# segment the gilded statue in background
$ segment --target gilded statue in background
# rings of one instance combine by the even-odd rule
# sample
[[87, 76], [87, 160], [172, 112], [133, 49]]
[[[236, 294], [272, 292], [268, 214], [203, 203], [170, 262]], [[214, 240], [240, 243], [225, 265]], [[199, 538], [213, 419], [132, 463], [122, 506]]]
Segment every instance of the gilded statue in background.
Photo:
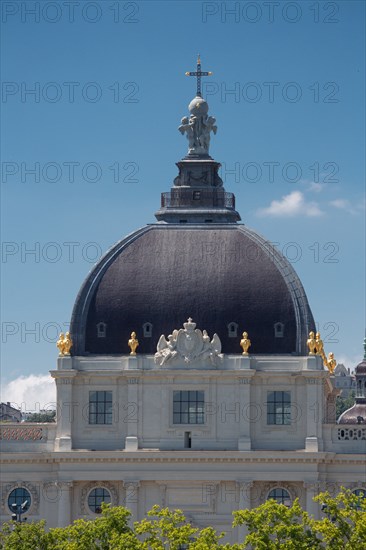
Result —
[[326, 365], [331, 374], [333, 374], [337, 363], [336, 359], [334, 357], [334, 353], [330, 352], [328, 356], [327, 365]]
[[315, 344], [316, 350], [316, 354], [322, 357], [324, 367], [325, 366], [327, 366], [327, 359], [324, 350], [323, 342], [322, 340], [319, 332], [317, 332], [316, 335], [316, 340]]
[[135, 356], [136, 354], [136, 350], [139, 344], [139, 343], [136, 337], [136, 333], [132, 331], [130, 339], [128, 341], [128, 346], [129, 346], [131, 350], [130, 355]]
[[309, 332], [309, 337], [307, 341], [307, 345], [309, 349], [309, 355], [317, 355], [322, 357], [324, 367], [328, 368], [328, 369], [332, 375], [337, 363], [332, 352], [326, 357], [324, 350], [324, 346], [323, 342], [321, 338], [320, 332], [317, 332], [315, 336], [313, 331]]
[[242, 347], [243, 351], [242, 355], [246, 355], [245, 356], [249, 355], [248, 350], [251, 345], [251, 342], [249, 338], [248, 339], [248, 334], [247, 332], [243, 332], [242, 339], [240, 342], [240, 346]]
[[59, 356], [70, 356], [70, 351], [72, 347], [72, 340], [70, 335], [70, 331], [65, 333], [67, 334], [61, 333], [57, 342], [56, 345], [59, 350]]

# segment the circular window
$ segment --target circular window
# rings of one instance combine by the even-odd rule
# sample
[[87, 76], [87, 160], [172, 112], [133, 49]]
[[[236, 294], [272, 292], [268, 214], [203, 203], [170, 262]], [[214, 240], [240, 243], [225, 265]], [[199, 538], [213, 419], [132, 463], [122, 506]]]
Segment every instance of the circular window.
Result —
[[288, 492], [288, 491], [285, 490], [281, 488], [277, 488], [272, 490], [271, 490], [269, 494], [268, 495], [268, 499], [273, 499], [279, 504], [283, 504], [286, 506], [291, 506], [291, 498]]
[[31, 495], [29, 491], [24, 488], [20, 487], [11, 491], [8, 497], [8, 506], [12, 513], [16, 513], [21, 506], [22, 513], [28, 511], [31, 505]]
[[111, 502], [111, 495], [109, 491], [103, 487], [97, 487], [92, 490], [89, 494], [88, 499], [88, 505], [90, 510], [94, 513], [101, 513], [101, 506], [102, 502], [109, 503]]

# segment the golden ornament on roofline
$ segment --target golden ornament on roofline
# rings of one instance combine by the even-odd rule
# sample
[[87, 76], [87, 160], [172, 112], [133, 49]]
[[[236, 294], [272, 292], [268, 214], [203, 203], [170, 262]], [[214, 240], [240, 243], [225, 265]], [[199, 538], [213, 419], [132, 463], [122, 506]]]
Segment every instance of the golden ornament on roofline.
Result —
[[316, 355], [321, 356], [323, 361], [323, 365], [329, 370], [332, 375], [337, 364], [337, 362], [334, 357], [334, 353], [330, 352], [327, 359], [324, 349], [323, 342], [321, 338], [320, 331], [315, 334], [312, 330], [309, 334], [309, 337], [307, 341], [307, 345], [309, 350], [309, 355]]
[[320, 333], [318, 331], [316, 334], [315, 346], [316, 348], [316, 355], [318, 355], [322, 357], [324, 367], [325, 366], [327, 366], [327, 359], [324, 350], [323, 342], [321, 339]]
[[312, 330], [309, 334], [309, 337], [307, 341], [307, 345], [309, 350], [309, 355], [315, 355], [316, 347], [315, 334]]
[[61, 333], [57, 342], [56, 345], [59, 350], [59, 356], [70, 356], [70, 351], [73, 345], [72, 340], [70, 335], [70, 331], [65, 333], [67, 334]]
[[251, 345], [251, 342], [249, 338], [248, 339], [248, 334], [247, 332], [243, 332], [241, 341], [240, 342], [240, 346], [242, 347], [243, 351], [242, 355], [248, 356], [249, 355], [248, 350]]
[[128, 346], [129, 346], [131, 350], [130, 355], [135, 356], [136, 354], [136, 350], [139, 344], [139, 343], [136, 337], [136, 333], [133, 331], [129, 340], [128, 341]]

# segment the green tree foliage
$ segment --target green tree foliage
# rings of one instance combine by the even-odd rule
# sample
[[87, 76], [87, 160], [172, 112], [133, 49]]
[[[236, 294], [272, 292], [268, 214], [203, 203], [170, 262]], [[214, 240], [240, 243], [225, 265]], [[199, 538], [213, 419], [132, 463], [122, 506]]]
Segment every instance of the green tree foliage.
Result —
[[191, 525], [181, 510], [171, 510], [154, 506], [148, 513], [147, 517], [131, 525], [130, 512], [125, 508], [102, 504], [102, 514], [93, 520], [76, 519], [70, 526], [45, 530], [45, 522], [29, 523], [7, 522], [0, 533], [0, 550], [200, 550], [311, 550], [315, 549], [336, 550], [366, 550], [366, 498], [354, 495], [349, 491], [343, 489], [337, 497], [331, 498], [329, 493], [322, 493], [314, 499], [322, 505], [323, 514], [321, 520], [315, 520], [304, 511], [297, 499], [290, 508], [270, 500], [255, 509], [234, 511], [233, 527], [245, 527], [247, 534], [241, 543], [232, 544], [222, 542], [225, 533], [218, 533], [211, 527], [200, 529]]
[[321, 521], [314, 521], [312, 526], [326, 544], [325, 548], [333, 550], [366, 550], [366, 490], [363, 497], [354, 495], [351, 491], [343, 489], [334, 499], [327, 493], [323, 493], [313, 499], [322, 504], [323, 513], [327, 516]]
[[53, 410], [52, 411], [48, 411], [30, 414], [26, 422], [37, 422], [46, 423], [55, 422], [56, 420], [56, 412], [57, 411]]
[[320, 542], [311, 528], [311, 519], [307, 513], [300, 506], [298, 499], [296, 499], [292, 506], [288, 507], [282, 504], [278, 504], [275, 500], [270, 499], [256, 509], [247, 509], [234, 512], [234, 526], [245, 525], [248, 531], [248, 534], [245, 540], [244, 548], [252, 548], [258, 550], [307, 550], [320, 548]]
[[336, 414], [337, 420], [341, 414], [353, 406], [355, 402], [355, 392], [356, 391], [352, 390], [349, 395], [350, 396], [346, 397], [338, 396], [336, 402]]

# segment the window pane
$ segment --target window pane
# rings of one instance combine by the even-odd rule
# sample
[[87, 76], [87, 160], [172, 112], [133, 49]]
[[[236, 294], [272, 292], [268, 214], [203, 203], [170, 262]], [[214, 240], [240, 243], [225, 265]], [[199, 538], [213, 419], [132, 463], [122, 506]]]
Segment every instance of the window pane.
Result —
[[187, 390], [173, 391], [173, 422], [181, 424], [191, 424], [204, 423], [204, 391]]
[[291, 396], [290, 392], [277, 391], [273, 392], [267, 392], [267, 424], [287, 425], [291, 424]]
[[88, 505], [91, 511], [95, 513], [100, 513], [101, 502], [110, 503], [111, 501], [111, 496], [108, 490], [104, 488], [95, 488], [89, 493], [88, 500]]

